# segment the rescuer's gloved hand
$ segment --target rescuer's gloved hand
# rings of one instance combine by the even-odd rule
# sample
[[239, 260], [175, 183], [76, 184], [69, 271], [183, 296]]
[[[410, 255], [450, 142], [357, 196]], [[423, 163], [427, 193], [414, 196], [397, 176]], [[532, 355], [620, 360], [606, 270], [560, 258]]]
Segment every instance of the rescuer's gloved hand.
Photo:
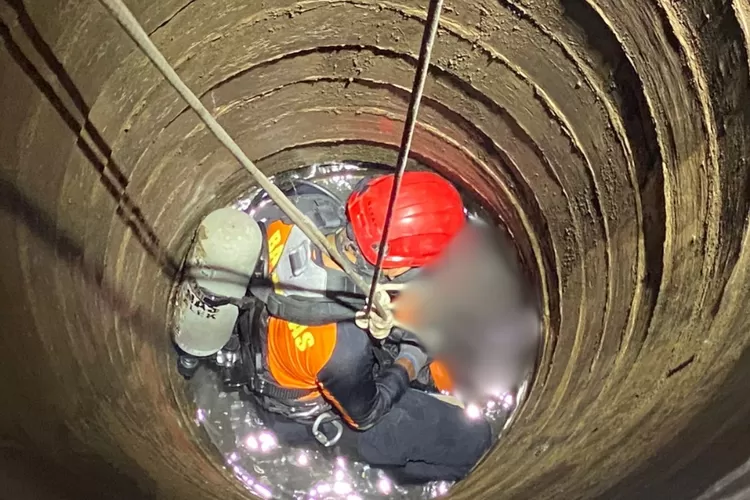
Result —
[[420, 370], [416, 378], [415, 382], [422, 386], [426, 390], [431, 391], [436, 389], [435, 385], [432, 380], [430, 368], [430, 364], [428, 363]]
[[[378, 314], [377, 308], [373, 307], [369, 317], [365, 317], [365, 311], [360, 311], [355, 314], [355, 323], [361, 328], [369, 331], [373, 338], [380, 340], [387, 338], [391, 332], [393, 325], [393, 316], [389, 313], [387, 318], [384, 318]], [[379, 289], [376, 292], [376, 300], [380, 302], [386, 310], [390, 311], [390, 298], [388, 294], [385, 290]]]
[[415, 380], [422, 369], [427, 365], [429, 358], [426, 352], [421, 347], [408, 343], [402, 343], [399, 353], [394, 363], [404, 366], [409, 374], [410, 381]]
[[365, 311], [358, 311], [355, 316], [355, 324], [364, 330], [368, 330], [373, 338], [378, 340], [382, 340], [388, 337], [393, 327], [393, 322], [392, 318], [384, 319], [373, 309], [370, 314], [369, 318], [365, 317]]

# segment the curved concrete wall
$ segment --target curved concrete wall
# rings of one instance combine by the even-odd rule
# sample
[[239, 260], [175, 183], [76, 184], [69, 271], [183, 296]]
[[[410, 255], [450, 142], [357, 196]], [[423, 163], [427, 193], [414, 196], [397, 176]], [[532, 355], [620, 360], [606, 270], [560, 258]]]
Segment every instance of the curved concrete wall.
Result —
[[[747, 457], [750, 404], [748, 400], [749, 283], [748, 206], [750, 202], [748, 64], [750, 5], [747, 0], [664, 1], [546, 0], [459, 1], [447, 1], [414, 147], [415, 157], [473, 188], [511, 228], [544, 288], [547, 343], [537, 382], [511, 433], [470, 479], [455, 489], [455, 498], [690, 498]], [[1, 5], [0, 268], [2, 301], [0, 446], [6, 498], [243, 498], [244, 492], [229, 476], [195, 424], [187, 396], [174, 371], [165, 322], [170, 284], [191, 230], [202, 215], [249, 187], [249, 178], [217, 144], [95, 0], [9, 0]], [[346, 158], [393, 161], [422, 29], [425, 1], [315, 0], [305, 1], [129, 0], [130, 7], [172, 64], [261, 168], [270, 173], [305, 163]]]

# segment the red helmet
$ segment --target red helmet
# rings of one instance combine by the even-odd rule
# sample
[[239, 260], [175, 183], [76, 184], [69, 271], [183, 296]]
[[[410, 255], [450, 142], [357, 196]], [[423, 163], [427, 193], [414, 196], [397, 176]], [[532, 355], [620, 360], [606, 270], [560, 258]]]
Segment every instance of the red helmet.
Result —
[[[383, 267], [387, 269], [424, 266], [437, 258], [466, 223], [462, 199], [454, 186], [439, 175], [429, 172], [405, 172], [395, 204]], [[378, 249], [382, 236], [386, 213], [395, 175], [390, 174], [369, 179], [349, 196], [346, 207], [352, 236], [366, 261], [373, 265], [377, 262]]]

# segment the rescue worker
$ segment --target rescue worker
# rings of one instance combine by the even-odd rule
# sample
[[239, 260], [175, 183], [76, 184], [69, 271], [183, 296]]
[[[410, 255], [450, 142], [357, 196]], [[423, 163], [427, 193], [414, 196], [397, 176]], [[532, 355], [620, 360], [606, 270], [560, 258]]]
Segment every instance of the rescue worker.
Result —
[[[257, 212], [254, 217], [265, 222], [268, 260], [265, 273], [254, 278], [251, 287], [252, 295], [261, 298], [272, 315], [298, 324], [317, 325], [354, 318], [364, 307], [366, 298], [349, 277], [323, 252], [316, 250], [299, 228], [295, 227], [275, 205], [268, 205]], [[385, 256], [381, 281], [393, 284], [403, 284], [416, 277], [421, 268], [435, 260], [446, 246], [464, 226], [466, 221], [462, 199], [455, 188], [441, 176], [430, 172], [406, 172], [402, 180], [389, 234], [389, 251]], [[376, 261], [394, 176], [382, 175], [363, 179], [352, 191], [345, 207], [334, 194], [317, 185], [304, 181], [297, 181], [286, 191], [291, 200], [311, 218], [337, 249], [353, 263], [358, 273], [370, 281]], [[444, 392], [453, 392], [453, 381], [443, 363], [433, 362], [420, 375], [414, 386]], [[386, 337], [385, 348], [392, 348], [397, 336]], [[253, 204], [263, 204], [262, 198]]]
[[[224, 350], [235, 355], [236, 362], [223, 371], [226, 385], [243, 388], [257, 402], [266, 423], [288, 445], [305, 445], [317, 441], [327, 446], [336, 444], [370, 464], [390, 471], [396, 480], [406, 483], [461, 479], [491, 445], [491, 433], [487, 421], [469, 419], [462, 409], [409, 386], [426, 388], [449, 389], [450, 380], [438, 364], [430, 367], [428, 353], [416, 336], [398, 329], [384, 342], [373, 338], [355, 322], [355, 313], [364, 306], [364, 297], [325, 254], [311, 245], [308, 238], [271, 205], [254, 214], [260, 221], [266, 245], [248, 290], [251, 300], [245, 302], [233, 335]], [[466, 223], [463, 205], [455, 188], [436, 174], [410, 171], [404, 177], [394, 213], [383, 269], [386, 281], [403, 281], [416, 273], [417, 268], [431, 263]], [[288, 195], [307, 214], [363, 275], [371, 275], [377, 256], [393, 175], [364, 179], [347, 200], [344, 214], [334, 198], [310, 183]]]

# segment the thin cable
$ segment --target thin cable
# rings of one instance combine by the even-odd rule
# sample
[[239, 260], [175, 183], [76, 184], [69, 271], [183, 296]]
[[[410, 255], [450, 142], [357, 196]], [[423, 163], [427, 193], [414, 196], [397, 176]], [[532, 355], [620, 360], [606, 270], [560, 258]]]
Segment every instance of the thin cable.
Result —
[[[215, 119], [195, 95], [184, 83], [151, 40], [122, 0], [98, 0], [106, 8], [177, 92], [196, 113], [221, 144], [227, 148], [238, 161], [253, 177], [285, 214], [318, 246], [326, 251], [331, 257], [365, 294], [369, 291], [368, 284], [354, 269], [351, 263], [345, 258], [338, 251], [306, 216], [261, 172]], [[376, 306], [379, 313], [390, 319], [390, 311], [378, 302]]]
[[387, 243], [391, 226], [394, 208], [407, 162], [416, 123], [417, 116], [428, 72], [431, 55], [439, 23], [443, 0], [432, 0], [430, 3], [421, 45], [419, 58], [403, 132], [394, 180], [386, 213], [383, 231], [374, 272], [370, 287], [366, 312], [369, 318], [373, 305], [378, 306], [375, 296], [387, 248]]

